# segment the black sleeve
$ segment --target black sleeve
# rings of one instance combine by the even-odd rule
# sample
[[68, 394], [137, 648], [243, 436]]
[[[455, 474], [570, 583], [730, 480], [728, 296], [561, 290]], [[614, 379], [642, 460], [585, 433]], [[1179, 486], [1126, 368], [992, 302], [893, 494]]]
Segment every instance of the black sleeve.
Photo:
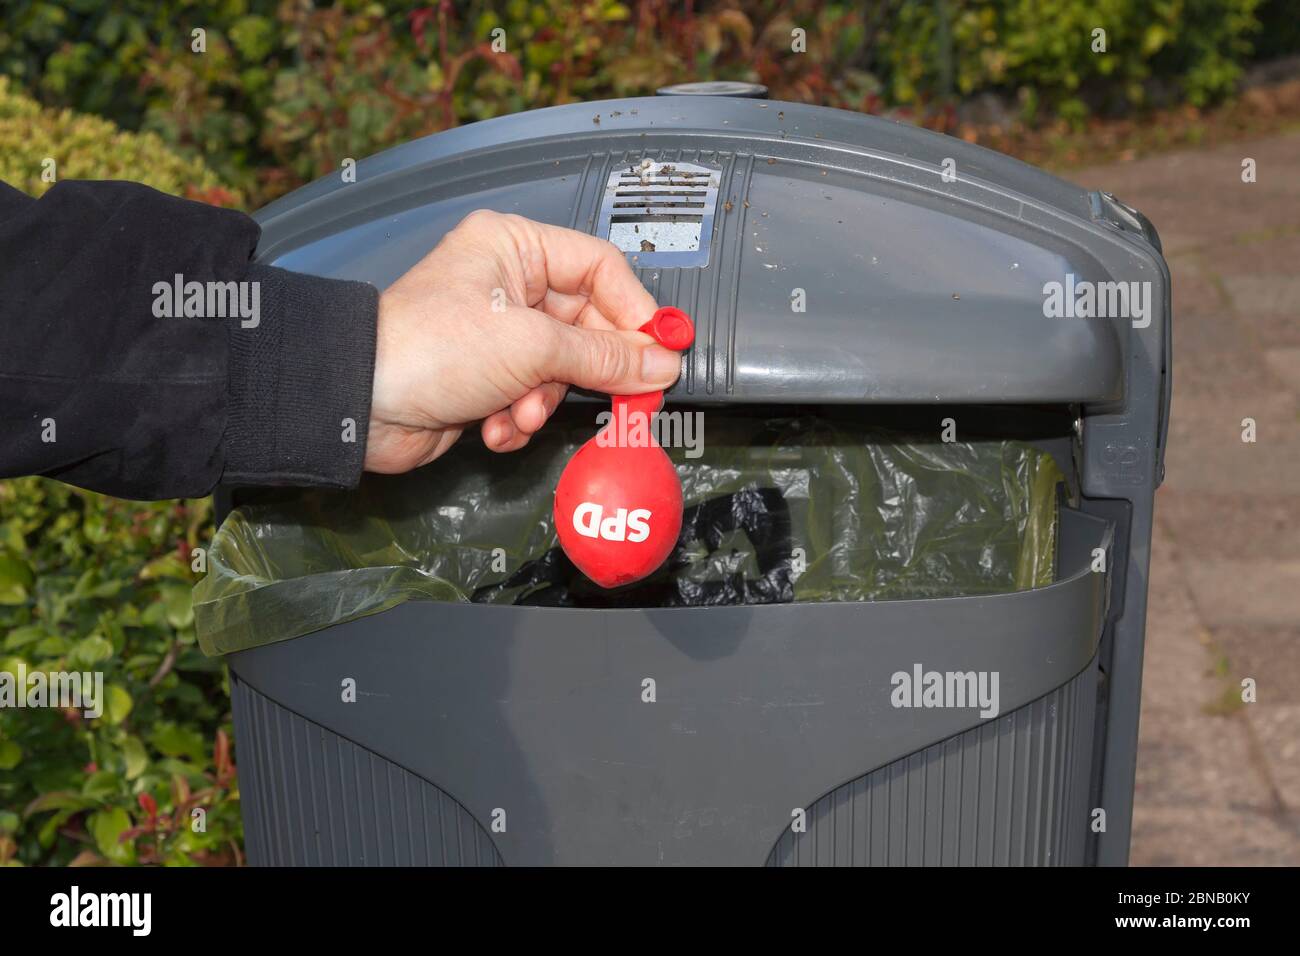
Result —
[[56, 184], [38, 201], [0, 182], [0, 477], [38, 474], [121, 497], [146, 499], [206, 495], [218, 482], [350, 487], [361, 477], [373, 376], [378, 292], [368, 284], [307, 276], [249, 262], [260, 233], [256, 222], [239, 212], [182, 200], [134, 183], [69, 181]]

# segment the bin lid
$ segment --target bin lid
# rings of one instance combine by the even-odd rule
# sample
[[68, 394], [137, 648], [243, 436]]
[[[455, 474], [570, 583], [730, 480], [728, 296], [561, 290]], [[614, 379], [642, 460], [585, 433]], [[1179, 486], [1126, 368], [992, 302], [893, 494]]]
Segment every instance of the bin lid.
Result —
[[1009, 157], [916, 127], [850, 112], [753, 98], [671, 95], [566, 105], [484, 121], [420, 139], [343, 168], [270, 205], [256, 216], [263, 227], [258, 260], [309, 273], [370, 281], [382, 289], [398, 277], [471, 210], [489, 208], [588, 231], [618, 244], [661, 305], [676, 305], [696, 319], [698, 338], [670, 400], [730, 402], [931, 402], [1100, 403], [1123, 399], [1127, 327], [1120, 319], [1056, 317], [1046, 306], [1054, 284], [1113, 281], [1096, 250], [1103, 243], [1133, 241], [1098, 221], [1091, 193]]

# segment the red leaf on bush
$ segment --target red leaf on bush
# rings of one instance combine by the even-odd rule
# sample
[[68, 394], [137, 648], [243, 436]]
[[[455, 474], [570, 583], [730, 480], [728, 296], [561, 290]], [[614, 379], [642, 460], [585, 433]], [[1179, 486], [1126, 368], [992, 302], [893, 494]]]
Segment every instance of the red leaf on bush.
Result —
[[415, 9], [408, 15], [412, 34], [418, 47], [424, 47], [425, 31], [426, 25], [431, 21], [435, 14], [434, 8], [430, 6]]
[[148, 793], [143, 792], [138, 795], [137, 799], [140, 806], [146, 813], [150, 819], [156, 817], [157, 813], [157, 804], [155, 799]]
[[193, 185], [187, 185], [184, 198], [224, 208], [230, 208], [237, 205], [236, 198], [233, 192], [221, 186], [200, 187]]
[[217, 730], [214, 750], [214, 764], [217, 780], [224, 783], [231, 768], [230, 759], [230, 739], [222, 728]]

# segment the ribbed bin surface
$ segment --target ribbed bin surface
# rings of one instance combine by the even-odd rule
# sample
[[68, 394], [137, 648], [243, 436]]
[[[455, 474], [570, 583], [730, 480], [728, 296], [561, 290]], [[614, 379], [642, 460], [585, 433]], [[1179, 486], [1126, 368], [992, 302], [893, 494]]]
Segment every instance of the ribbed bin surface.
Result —
[[[989, 865], [1082, 865], [1085, 859], [1097, 670], [1095, 662], [1071, 682], [1021, 709], [864, 775], [828, 793], [807, 809], [807, 832], [785, 832], [768, 858], [768, 866]], [[448, 794], [391, 762], [282, 707], [236, 679], [231, 680], [248, 859], [254, 865], [399, 865], [497, 866], [503, 864], [486, 831]]]
[[445, 866], [498, 866], [503, 862], [486, 832], [457, 801], [438, 788], [377, 755], [276, 704], [233, 676], [231, 681], [241, 799], [246, 823], [245, 842], [249, 863], [262, 866], [346, 866], [350, 865]]
[[823, 796], [807, 812], [807, 830], [799, 835], [787, 830], [769, 856], [768, 866], [997, 865], [1083, 865], [1089, 818], [1088, 802], [1097, 678], [1096, 661], [1075, 679], [1033, 703], [855, 779]]

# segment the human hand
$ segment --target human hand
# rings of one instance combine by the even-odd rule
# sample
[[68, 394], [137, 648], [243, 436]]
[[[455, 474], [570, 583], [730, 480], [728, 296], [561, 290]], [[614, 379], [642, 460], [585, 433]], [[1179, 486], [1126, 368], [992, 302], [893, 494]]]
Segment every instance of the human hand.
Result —
[[481, 420], [483, 442], [497, 452], [522, 448], [557, 408], [570, 384], [611, 394], [636, 394], [668, 388], [680, 375], [680, 356], [635, 330], [650, 318], [657, 306], [614, 245], [586, 234], [509, 215], [481, 210], [470, 214], [429, 253], [381, 295], [373, 393], [365, 469], [392, 474], [424, 465], [446, 452], [470, 423]]

